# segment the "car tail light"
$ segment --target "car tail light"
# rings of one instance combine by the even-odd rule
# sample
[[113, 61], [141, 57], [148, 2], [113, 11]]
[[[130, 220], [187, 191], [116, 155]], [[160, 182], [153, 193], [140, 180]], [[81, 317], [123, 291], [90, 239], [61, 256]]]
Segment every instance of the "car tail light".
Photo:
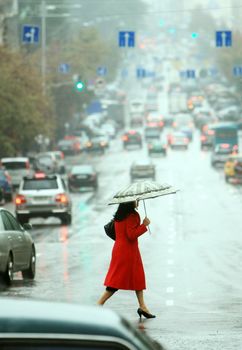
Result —
[[15, 199], [15, 203], [16, 205], [20, 205], [26, 203], [27, 201], [25, 196], [18, 194]]
[[66, 158], [65, 157], [64, 153], [61, 151], [60, 154], [62, 159]]
[[92, 145], [92, 143], [91, 142], [87, 142], [86, 146], [89, 147], [93, 146]]
[[230, 144], [221, 144], [221, 148], [226, 149], [228, 149], [230, 146]]
[[64, 204], [68, 203], [68, 198], [66, 194], [64, 193], [56, 195], [55, 199], [56, 201], [56, 202]]
[[203, 134], [200, 138], [201, 141], [206, 141], [207, 139], [208, 138], [204, 135]]
[[159, 124], [159, 126], [164, 126], [164, 122], [162, 121], [160, 121]]
[[106, 144], [106, 142], [102, 141], [101, 140], [100, 145], [104, 147]]
[[176, 121], [175, 123], [174, 121], [172, 124], [173, 127], [176, 127], [177, 125]]
[[233, 151], [238, 151], [238, 145], [234, 145], [233, 147]]
[[129, 139], [127, 135], [124, 135], [122, 138], [123, 141], [128, 141], [128, 139]]
[[133, 135], [137, 133], [136, 132], [135, 130], [130, 130], [129, 133]]
[[207, 134], [208, 132], [208, 135], [214, 135], [215, 134], [214, 130], [208, 130]]
[[184, 141], [185, 143], [189, 143], [189, 139], [188, 138], [184, 138]]
[[42, 179], [46, 177], [45, 173], [41, 172], [36, 172], [34, 175], [35, 178], [38, 179]]

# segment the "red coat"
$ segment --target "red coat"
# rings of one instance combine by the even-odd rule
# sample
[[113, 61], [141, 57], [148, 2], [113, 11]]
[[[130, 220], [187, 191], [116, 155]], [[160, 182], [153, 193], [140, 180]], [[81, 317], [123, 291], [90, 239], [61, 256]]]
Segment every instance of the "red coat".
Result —
[[142, 290], [146, 288], [145, 277], [142, 261], [138, 245], [138, 237], [147, 231], [146, 225], [140, 224], [140, 217], [137, 211], [131, 214], [125, 219], [119, 222], [115, 221], [115, 225], [116, 239], [113, 247], [111, 260], [108, 272], [105, 279], [104, 284], [106, 286], [118, 289], [131, 290]]

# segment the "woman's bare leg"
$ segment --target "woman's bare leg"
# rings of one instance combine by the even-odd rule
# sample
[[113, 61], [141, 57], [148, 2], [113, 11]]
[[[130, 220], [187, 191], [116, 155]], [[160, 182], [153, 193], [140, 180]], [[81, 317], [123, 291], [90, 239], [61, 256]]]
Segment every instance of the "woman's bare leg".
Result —
[[98, 303], [96, 304], [100, 305], [104, 305], [104, 303], [116, 292], [114, 291], [108, 291], [106, 290], [98, 301]]
[[145, 304], [144, 300], [143, 291], [144, 290], [139, 290], [141, 291], [136, 291], [136, 295], [138, 300], [139, 306], [142, 310], [148, 312], [149, 314], [149, 311]]

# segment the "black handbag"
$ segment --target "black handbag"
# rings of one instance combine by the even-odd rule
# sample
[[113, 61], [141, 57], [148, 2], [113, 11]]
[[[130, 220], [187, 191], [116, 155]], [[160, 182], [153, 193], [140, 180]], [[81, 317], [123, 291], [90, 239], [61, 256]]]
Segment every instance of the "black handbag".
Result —
[[114, 240], [116, 239], [115, 228], [114, 223], [114, 219], [111, 219], [105, 226], [104, 224], [104, 228], [106, 235], [107, 233], [107, 236]]

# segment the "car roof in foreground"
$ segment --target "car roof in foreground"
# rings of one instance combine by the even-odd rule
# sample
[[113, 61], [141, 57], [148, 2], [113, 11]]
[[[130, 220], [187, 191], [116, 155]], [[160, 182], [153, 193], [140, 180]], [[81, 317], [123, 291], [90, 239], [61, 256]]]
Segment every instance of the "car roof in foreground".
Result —
[[[9, 298], [0, 298], [0, 340], [3, 333], [5, 338], [7, 334], [17, 334], [21, 335], [32, 334], [39, 334], [48, 336], [48, 334], [55, 334], [63, 337], [64, 334], [69, 335], [81, 335], [114, 337], [127, 340], [133, 344], [141, 343], [139, 339], [144, 338], [141, 333], [132, 326], [121, 316], [108, 309], [96, 306], [83, 306], [76, 304], [59, 303], [44, 301], [28, 300]], [[145, 338], [147, 344], [151, 345], [152, 341]]]

